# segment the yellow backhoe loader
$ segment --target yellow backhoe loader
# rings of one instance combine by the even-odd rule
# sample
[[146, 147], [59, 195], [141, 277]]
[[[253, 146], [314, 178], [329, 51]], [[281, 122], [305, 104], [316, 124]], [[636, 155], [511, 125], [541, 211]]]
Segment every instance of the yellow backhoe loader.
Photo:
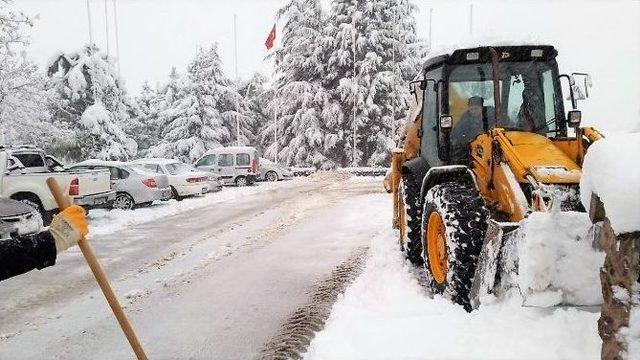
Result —
[[[393, 150], [391, 171], [384, 185], [392, 195], [394, 206], [393, 226], [400, 229], [400, 244], [410, 261], [424, 266], [432, 292], [443, 294], [469, 311], [478, 306], [483, 294], [491, 293], [500, 280], [504, 256], [501, 252], [510, 235], [517, 232], [519, 222], [534, 212], [546, 212], [553, 208], [558, 211], [585, 211], [579, 199], [579, 184], [582, 162], [589, 145], [603, 136], [592, 127], [580, 127], [581, 114], [576, 105], [577, 100], [587, 97], [591, 80], [587, 74], [560, 75], [556, 61], [557, 51], [553, 46], [527, 45], [523, 46], [503, 46], [462, 49], [427, 60], [416, 79], [410, 85], [415, 101], [409, 112], [405, 129], [404, 149]], [[565, 113], [564, 100], [570, 100], [572, 109]], [[569, 94], [563, 94], [563, 81]]]

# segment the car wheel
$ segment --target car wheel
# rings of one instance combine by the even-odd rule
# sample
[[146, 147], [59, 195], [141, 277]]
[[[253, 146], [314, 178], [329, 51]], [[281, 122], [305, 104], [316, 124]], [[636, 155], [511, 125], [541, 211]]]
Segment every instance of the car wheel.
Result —
[[117, 193], [115, 201], [114, 199], [113, 207], [114, 209], [129, 210], [133, 208], [135, 204], [133, 199], [129, 194], [123, 193]]
[[179, 195], [179, 194], [176, 189], [172, 186], [171, 187], [172, 198], [173, 198], [178, 201], [182, 201], [183, 199], [183, 197]]
[[278, 180], [278, 175], [277, 173], [273, 171], [270, 171], [265, 174], [265, 176], [266, 180], [270, 182], [277, 182]]
[[27, 196], [23, 197], [18, 197], [13, 200], [17, 200], [35, 209], [40, 215], [42, 217], [44, 226], [48, 226], [52, 219], [52, 214], [46, 211], [42, 205], [37, 197], [33, 196]]
[[241, 187], [247, 186], [248, 182], [247, 183], [247, 178], [244, 176], [238, 176], [235, 181], [236, 185], [236, 186]]

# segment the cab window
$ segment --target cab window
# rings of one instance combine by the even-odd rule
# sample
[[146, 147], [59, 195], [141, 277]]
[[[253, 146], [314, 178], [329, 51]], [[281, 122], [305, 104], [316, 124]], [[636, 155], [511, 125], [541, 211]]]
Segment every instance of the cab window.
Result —
[[250, 158], [249, 154], [243, 153], [236, 155], [236, 165], [241, 166], [249, 166], [250, 164]]
[[15, 158], [20, 161], [23, 165], [23, 166], [27, 168], [32, 167], [45, 167], [45, 164], [43, 158], [39, 154], [19, 153], [15, 154], [14, 153]]
[[233, 166], [233, 164], [234, 158], [232, 154], [220, 154], [218, 158], [218, 166], [225, 166], [223, 167]]
[[196, 163], [196, 166], [210, 166], [215, 165], [216, 161], [216, 156], [215, 154], [211, 154], [203, 157]]

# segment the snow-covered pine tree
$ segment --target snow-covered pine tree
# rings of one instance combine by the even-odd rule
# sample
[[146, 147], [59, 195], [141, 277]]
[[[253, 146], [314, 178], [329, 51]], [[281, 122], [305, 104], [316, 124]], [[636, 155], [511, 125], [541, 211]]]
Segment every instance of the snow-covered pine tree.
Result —
[[[217, 44], [207, 49], [200, 48], [193, 61], [189, 64], [186, 78], [178, 76], [174, 69], [169, 84], [161, 92], [158, 107], [158, 122], [162, 128], [161, 142], [150, 150], [148, 154], [180, 159], [189, 162], [193, 162], [207, 150], [231, 143], [233, 138], [231, 130], [236, 128], [236, 119], [240, 120], [241, 128], [248, 122], [247, 117], [240, 110], [243, 104], [242, 97], [224, 74], [221, 67], [221, 63], [217, 50]], [[245, 135], [240, 141], [249, 142]]]
[[[275, 64], [275, 93], [270, 105], [270, 112], [276, 111], [278, 120], [277, 129], [277, 143], [271, 143], [265, 151], [267, 156], [273, 158], [277, 150], [279, 160], [289, 165], [314, 166], [325, 168], [334, 167], [335, 163], [325, 155], [335, 143], [331, 138], [332, 134], [328, 132], [323, 120], [323, 112], [327, 104], [328, 94], [323, 86], [325, 55], [325, 39], [321, 31], [325, 25], [322, 8], [319, 0], [290, 0], [279, 12], [280, 18], [284, 20], [282, 24], [281, 46], [274, 52]], [[273, 122], [269, 122], [262, 132], [264, 139], [276, 132]]]
[[[214, 132], [210, 134], [219, 144], [228, 145], [237, 144], [250, 145], [249, 137], [254, 136], [248, 133], [250, 126], [250, 119], [243, 114], [243, 98], [237, 87], [223, 72], [217, 44], [213, 44], [208, 48], [200, 48], [195, 57], [188, 67], [188, 76], [196, 96], [201, 105], [200, 115]], [[238, 140], [238, 122], [240, 126], [240, 137]]]
[[265, 143], [273, 140], [273, 135], [262, 137], [261, 130], [271, 121], [273, 121], [273, 114], [269, 112], [268, 106], [273, 95], [272, 88], [269, 86], [267, 77], [259, 73], [255, 73], [250, 80], [241, 82], [239, 86], [239, 93], [243, 96], [244, 104], [242, 110], [248, 119], [247, 124], [249, 128], [245, 131], [251, 145], [257, 148], [260, 153], [264, 153]]
[[96, 46], [88, 45], [78, 52], [56, 55], [48, 66], [50, 108], [56, 121], [75, 134], [72, 144], [66, 150], [64, 157], [75, 160], [90, 158], [97, 158], [113, 160], [127, 160], [136, 154], [137, 144], [122, 130], [122, 126], [129, 121], [129, 106], [126, 92], [123, 89], [112, 62]]
[[[327, 121], [330, 126], [336, 126], [337, 142], [347, 156], [341, 160], [342, 165], [347, 165], [347, 159], [359, 165], [388, 165], [390, 151], [393, 147], [400, 123], [406, 109], [409, 95], [406, 84], [415, 75], [426, 52], [425, 44], [417, 39], [414, 14], [417, 8], [407, 0], [333, 0], [325, 35], [332, 40], [329, 54], [326, 86], [330, 89], [332, 100], [340, 103], [341, 112], [332, 107], [332, 113], [328, 114]], [[352, 154], [354, 123], [356, 135], [356, 156], [354, 161]], [[355, 42], [355, 74], [354, 69], [354, 38]]]
[[2, 0], [0, 4], [0, 65], [0, 119], [0, 144], [14, 144], [23, 143], [34, 144], [47, 148], [53, 143], [57, 142], [66, 135], [56, 129], [50, 121], [50, 117], [47, 107], [44, 85], [45, 80], [38, 70], [37, 66], [26, 56], [25, 50], [29, 40], [28, 30], [33, 24], [30, 18], [11, 9], [12, 1]]
[[138, 155], [145, 156], [149, 148], [159, 143], [159, 133], [156, 124], [158, 113], [158, 108], [159, 96], [156, 90], [151, 87], [146, 80], [143, 84], [139, 95], [135, 98], [135, 102], [130, 106], [131, 114], [131, 121], [129, 126], [125, 126], [125, 131], [132, 136], [138, 145]]

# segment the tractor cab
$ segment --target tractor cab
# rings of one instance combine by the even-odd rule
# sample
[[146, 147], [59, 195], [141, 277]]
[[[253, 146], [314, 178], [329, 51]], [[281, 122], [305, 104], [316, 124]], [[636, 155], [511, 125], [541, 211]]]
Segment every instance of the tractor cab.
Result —
[[[501, 47], [485, 47], [455, 50], [452, 54], [435, 57], [425, 63], [422, 74], [421, 87], [424, 91], [421, 154], [431, 166], [455, 164], [470, 165], [470, 143], [479, 135], [496, 128], [512, 131], [534, 133], [550, 139], [566, 139], [568, 125], [576, 128], [580, 121], [580, 112], [573, 111], [565, 117], [561, 80], [564, 76], [569, 81], [572, 104], [575, 111], [576, 74], [571, 76], [559, 74], [556, 60], [557, 52], [553, 46], [505, 46]], [[585, 89], [579, 93], [586, 94], [587, 74], [579, 74], [585, 76]], [[567, 124], [567, 117], [571, 119], [573, 123]]]

